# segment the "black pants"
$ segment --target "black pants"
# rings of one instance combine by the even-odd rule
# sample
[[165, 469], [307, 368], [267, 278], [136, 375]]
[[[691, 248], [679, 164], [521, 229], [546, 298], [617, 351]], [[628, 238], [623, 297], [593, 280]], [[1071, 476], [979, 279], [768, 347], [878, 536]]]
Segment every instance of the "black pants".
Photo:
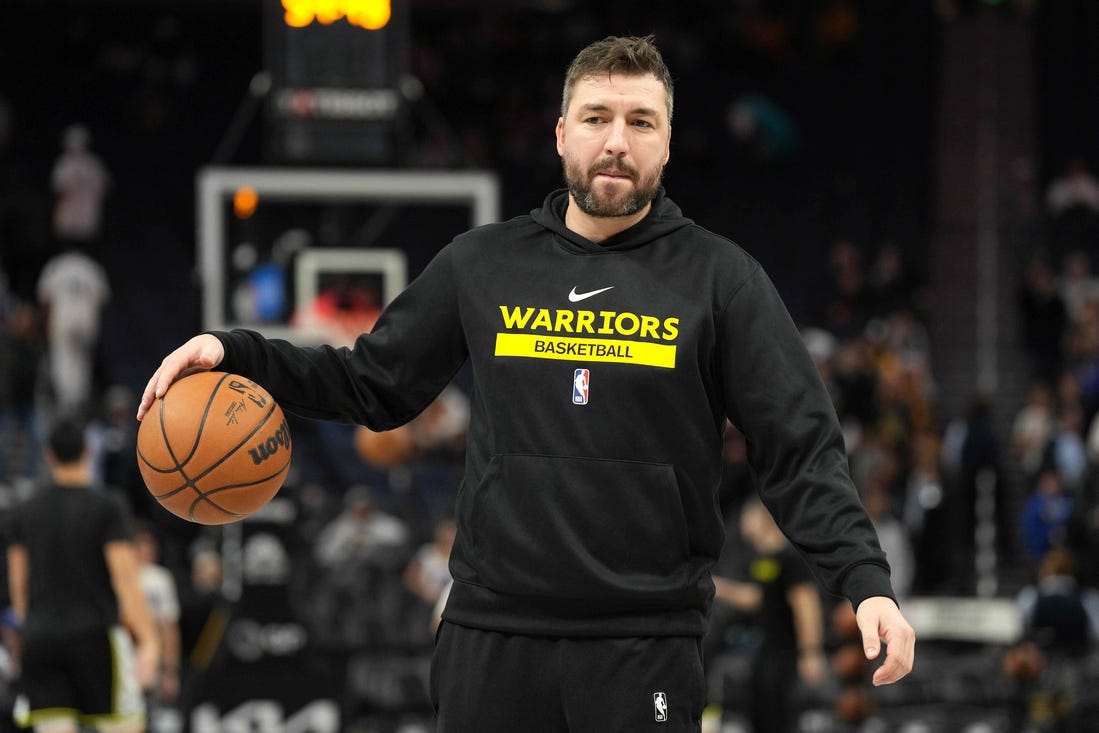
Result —
[[698, 733], [706, 694], [699, 639], [695, 637], [537, 637], [486, 631], [444, 623], [437, 638], [432, 668], [432, 701], [436, 708], [439, 733]]

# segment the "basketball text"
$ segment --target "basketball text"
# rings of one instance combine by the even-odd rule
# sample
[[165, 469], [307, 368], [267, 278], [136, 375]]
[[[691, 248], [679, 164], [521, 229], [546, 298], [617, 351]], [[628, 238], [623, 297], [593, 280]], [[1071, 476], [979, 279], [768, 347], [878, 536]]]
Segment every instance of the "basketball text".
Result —
[[249, 450], [249, 454], [253, 460], [254, 464], [258, 465], [266, 460], [279, 451], [280, 448], [290, 448], [290, 435], [287, 423], [285, 419], [280, 426], [272, 436], [261, 442]]

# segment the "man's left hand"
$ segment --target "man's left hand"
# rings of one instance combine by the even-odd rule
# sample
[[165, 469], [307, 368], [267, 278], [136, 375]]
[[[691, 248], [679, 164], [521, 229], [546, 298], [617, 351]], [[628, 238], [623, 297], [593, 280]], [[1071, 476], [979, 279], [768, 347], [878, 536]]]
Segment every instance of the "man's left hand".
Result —
[[875, 686], [894, 683], [907, 675], [914, 666], [915, 631], [903, 616], [895, 602], [887, 597], [879, 596], [865, 599], [859, 604], [856, 615], [866, 657], [871, 660], [879, 657], [882, 642], [886, 645], [886, 656], [884, 662], [874, 673], [872, 682]]

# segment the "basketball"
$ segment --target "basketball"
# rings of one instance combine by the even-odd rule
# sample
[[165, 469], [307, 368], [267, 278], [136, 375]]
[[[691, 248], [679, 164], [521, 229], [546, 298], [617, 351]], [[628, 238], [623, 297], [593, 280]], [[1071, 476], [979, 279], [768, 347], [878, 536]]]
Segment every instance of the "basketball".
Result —
[[354, 434], [354, 445], [360, 457], [368, 463], [376, 467], [388, 469], [407, 461], [414, 454], [414, 444], [409, 426], [405, 425], [390, 430], [377, 432], [362, 426], [357, 427]]
[[168, 511], [188, 521], [206, 525], [226, 524], [245, 518], [267, 504], [280, 489], [288, 473], [292, 450], [290, 434], [282, 410], [267, 391], [250, 379], [224, 372], [209, 371], [190, 374], [175, 382], [161, 399], [157, 399], [141, 421], [137, 436], [137, 455], [139, 470], [151, 495]]

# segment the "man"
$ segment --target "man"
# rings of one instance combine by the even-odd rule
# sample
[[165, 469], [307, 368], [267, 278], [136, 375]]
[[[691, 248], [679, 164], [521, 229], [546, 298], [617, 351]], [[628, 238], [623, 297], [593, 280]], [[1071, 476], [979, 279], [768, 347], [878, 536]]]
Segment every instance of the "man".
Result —
[[819, 590], [803, 560], [793, 550], [767, 510], [758, 499], [748, 498], [741, 510], [739, 528], [750, 552], [739, 554], [737, 564], [742, 567], [727, 569], [732, 577], [725, 577], [715, 568], [714, 576], [716, 600], [758, 617], [761, 641], [753, 656], [749, 714], [754, 732], [786, 733], [794, 729], [798, 714], [797, 681], [816, 688], [824, 681], [826, 670], [824, 647], [823, 615]]
[[[108, 495], [88, 487], [90, 467], [81, 424], [62, 420], [51, 430], [46, 456], [54, 482], [42, 488], [13, 511], [7, 555], [12, 607], [21, 624], [22, 644], [20, 684], [21, 694], [15, 709], [16, 721], [41, 733], [75, 733], [82, 726], [109, 733], [139, 733], [144, 730], [144, 706], [140, 687], [151, 683], [159, 658], [158, 639], [138, 578], [138, 566], [123, 505]], [[136, 640], [136, 655], [129, 634]]]
[[56, 414], [66, 414], [82, 411], [89, 414], [94, 394], [95, 352], [99, 338], [102, 312], [112, 296], [108, 278], [104, 267], [73, 242], [62, 252], [52, 257], [45, 263], [37, 284], [38, 301], [44, 308], [48, 339], [47, 349], [50, 384]]
[[159, 641], [161, 663], [148, 698], [150, 714], [154, 720], [161, 709], [169, 709], [176, 703], [180, 690], [181, 643], [180, 638], [180, 604], [175, 578], [169, 569], [160, 563], [160, 546], [158, 537], [150, 524], [138, 523], [133, 531], [134, 543], [139, 569], [139, 581], [150, 610]]
[[316, 419], [356, 421], [376, 430], [402, 425], [424, 408], [469, 358], [475, 378], [464, 481], [456, 510], [458, 530], [450, 561], [453, 579], [432, 663], [439, 731], [697, 731], [706, 692], [699, 649], [714, 591], [709, 571], [723, 544], [722, 521], [715, 504], [726, 415], [744, 432], [762, 498], [826, 587], [856, 604], [868, 657], [889, 646], [875, 682], [892, 683], [911, 670], [915, 636], [893, 601], [887, 564], [848, 476], [844, 445], [832, 404], [776, 291], [756, 262], [737, 246], [687, 220], [663, 192], [660, 175], [669, 157], [673, 100], [671, 75], [649, 38], [607, 38], [582, 50], [568, 69], [556, 138], [569, 190], [555, 192], [532, 214], [467, 232], [447, 246], [351, 349], [301, 348], [244, 331], [198, 335], [166, 357], [145, 388], [137, 418], [187, 369], [216, 367], [250, 376], [266, 386], [285, 409]]

